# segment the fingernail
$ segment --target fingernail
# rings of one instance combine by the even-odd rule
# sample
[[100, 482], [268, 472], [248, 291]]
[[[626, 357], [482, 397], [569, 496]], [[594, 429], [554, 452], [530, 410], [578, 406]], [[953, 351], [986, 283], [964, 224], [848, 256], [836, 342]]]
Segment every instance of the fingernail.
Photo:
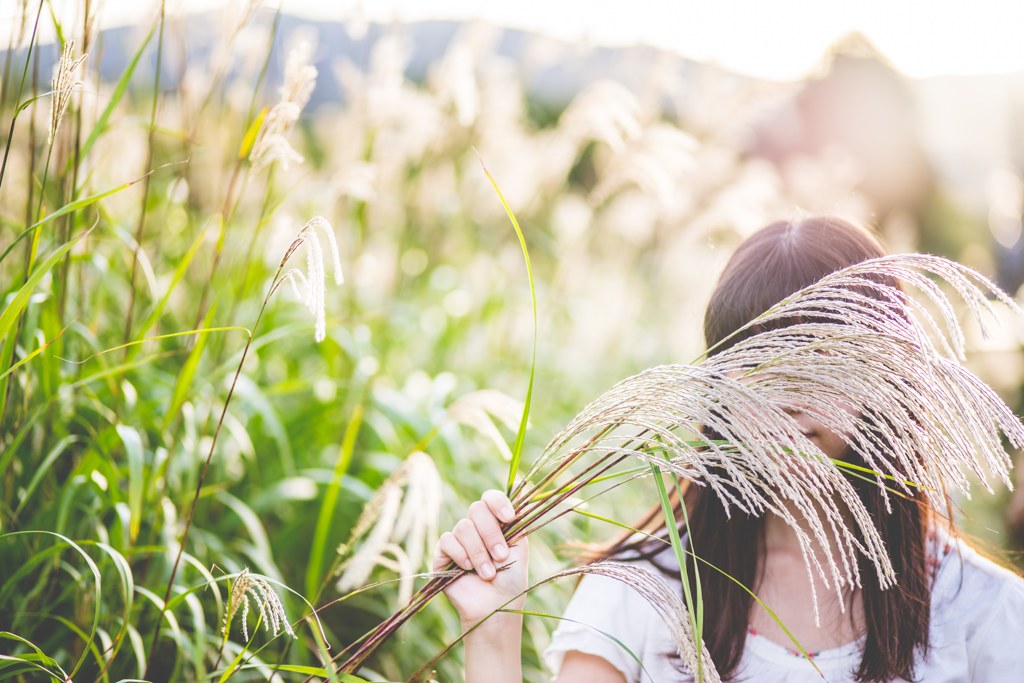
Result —
[[508, 549], [505, 544], [499, 543], [494, 546], [492, 550], [492, 556], [497, 560], [501, 561], [505, 559], [508, 555]]
[[515, 516], [515, 511], [510, 505], [506, 505], [501, 508], [500, 513], [501, 519], [505, 522], [509, 522], [513, 520]]
[[479, 572], [480, 576], [485, 579], [491, 579], [495, 574], [495, 570], [493, 566], [489, 563], [485, 563], [480, 567]]

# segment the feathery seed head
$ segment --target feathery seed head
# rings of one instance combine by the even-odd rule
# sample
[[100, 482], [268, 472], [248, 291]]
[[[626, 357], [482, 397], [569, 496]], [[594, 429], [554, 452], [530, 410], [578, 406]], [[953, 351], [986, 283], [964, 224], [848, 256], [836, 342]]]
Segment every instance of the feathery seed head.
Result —
[[506, 460], [511, 460], [512, 455], [507, 442], [493, 420], [498, 419], [507, 429], [514, 431], [518, 428], [518, 424], [523, 407], [521, 402], [497, 390], [486, 389], [465, 394], [450, 405], [446, 415], [455, 422], [474, 429], [493, 443]]
[[302, 41], [287, 55], [283, 84], [279, 90], [281, 101], [293, 104], [300, 110], [307, 104], [315, 87], [318, 71], [316, 67], [311, 64], [312, 46], [308, 41]]
[[241, 623], [244, 640], [249, 641], [247, 618], [250, 607], [250, 599], [256, 604], [266, 630], [276, 636], [283, 630], [293, 638], [297, 637], [291, 626], [280, 599], [266, 579], [251, 573], [246, 567], [238, 575], [230, 588], [230, 599], [224, 625], [225, 638], [229, 633], [231, 624], [238, 609], [242, 608]]
[[[983, 323], [993, 296], [1018, 311], [1016, 304], [975, 271], [945, 259], [920, 254], [878, 258], [843, 269], [794, 294], [748, 323], [761, 331], [696, 364], [655, 367], [622, 381], [585, 408], [549, 445], [527, 477], [558, 470], [588, 452], [651, 462], [681, 477], [709, 487], [729, 510], [732, 505], [752, 515], [772, 511], [796, 530], [809, 574], [816, 572], [831, 591], [861, 584], [857, 557], [867, 558], [883, 588], [896, 583], [889, 555], [876, 526], [841, 466], [827, 457], [801, 429], [791, 414], [799, 411], [841, 436], [865, 462], [885, 497], [889, 486], [926, 497], [939, 508], [945, 505], [944, 492], [952, 485], [967, 493], [970, 473], [978, 476], [987, 488], [994, 477], [1009, 485], [1010, 458], [1002, 439], [1017, 449], [1024, 446], [1024, 425], [994, 392], [959, 363], [965, 347], [953, 301], [933, 278], [939, 278]], [[924, 302], [910, 297], [896, 283], [922, 295]]]
[[[625, 583], [654, 608], [670, 632], [682, 661], [692, 673], [698, 671], [697, 658], [698, 649], [687, 609], [678, 592], [672, 588], [662, 576], [639, 565], [604, 561], [571, 568], [553, 575], [552, 579], [581, 574], [602, 576]], [[706, 683], [720, 683], [720, 679], [707, 647], [700, 648], [702, 669]]]
[[300, 245], [306, 245], [307, 266], [306, 273], [294, 268], [285, 272], [275, 285], [288, 281], [297, 297], [310, 311], [315, 317], [315, 340], [319, 343], [326, 338], [325, 270], [323, 248], [318, 233], [322, 233], [326, 239], [332, 263], [333, 276], [335, 284], [341, 284], [344, 280], [339, 251], [333, 228], [325, 218], [318, 215], [306, 223], [284, 257], [285, 262]]
[[74, 40], [69, 40], [64, 45], [60, 59], [54, 69], [54, 73], [51, 82], [51, 92], [50, 123], [48, 137], [48, 145], [52, 143], [57, 134], [60, 124], [70, 102], [72, 92], [83, 85], [78, 75], [79, 68], [88, 55], [84, 54], [77, 58], [73, 57], [75, 45]]
[[303, 108], [307, 103], [314, 89], [318, 73], [316, 68], [309, 63], [312, 49], [308, 42], [302, 42], [288, 54], [286, 64], [284, 82], [279, 91], [281, 99], [269, 110], [265, 116], [249, 156], [253, 169], [257, 170], [278, 160], [286, 170], [291, 162], [300, 163], [305, 159], [288, 143], [287, 136], [298, 120]]
[[[364, 584], [375, 567], [384, 566], [399, 573], [401, 580], [400, 591], [403, 595], [411, 589], [411, 581], [416, 570], [428, 561], [427, 542], [436, 538], [438, 531], [438, 520], [443, 494], [443, 484], [432, 458], [425, 453], [418, 451], [411, 454], [406, 460], [384, 483], [365, 507], [346, 543], [339, 547], [338, 552], [343, 556], [351, 554], [342, 567], [338, 587], [339, 591], [347, 591]], [[358, 548], [352, 551], [361, 538]]]

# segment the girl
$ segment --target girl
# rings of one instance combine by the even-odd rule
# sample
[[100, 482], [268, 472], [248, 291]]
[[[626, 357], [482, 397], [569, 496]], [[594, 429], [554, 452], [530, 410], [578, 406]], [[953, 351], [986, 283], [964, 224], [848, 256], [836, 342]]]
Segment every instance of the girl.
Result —
[[[775, 514], [752, 516], [732, 509], [730, 518], [709, 487], [687, 486], [684, 495], [695, 551], [722, 573], [705, 568], [698, 573], [704, 599], [703, 640], [723, 680], [748, 681], [877, 681], [1024, 681], [1024, 581], [987, 560], [946, 532], [924, 497], [890, 497], [891, 513], [874, 481], [854, 480], [855, 488], [878, 527], [890, 555], [899, 585], [882, 591], [874, 571], [863, 570], [863, 587], [838, 596], [807, 574], [796, 531]], [[835, 271], [885, 254], [878, 242], [865, 231], [837, 218], [820, 217], [769, 225], [742, 243], [725, 268], [706, 311], [704, 330], [707, 343], [718, 354], [751, 333], [729, 336], [779, 300]], [[561, 683], [609, 683], [694, 680], [682, 668], [669, 632], [653, 608], [627, 585], [606, 577], [584, 576], [545, 655]], [[528, 549], [525, 540], [510, 548], [501, 534], [500, 523], [511, 520], [515, 512], [502, 492], [488, 491], [438, 544], [435, 566], [442, 569], [450, 561], [476, 571], [457, 580], [446, 592], [467, 630], [526, 588]], [[498, 612], [465, 637], [467, 682], [520, 681], [521, 616]], [[660, 572], [682, 593], [676, 556], [660, 541], [636, 535], [623, 537], [595, 557], [635, 562]], [[826, 455], [858, 465], [858, 457], [844, 438], [802, 412], [790, 412], [802, 430]], [[791, 637], [726, 573], [754, 591], [811, 656], [818, 670], [793, 648]], [[660, 507], [654, 507], [638, 527], [661, 539], [668, 537]], [[817, 589], [819, 621], [815, 622], [812, 588]], [[682, 532], [682, 510], [677, 501], [676, 518]], [[691, 584], [698, 579], [690, 565]]]

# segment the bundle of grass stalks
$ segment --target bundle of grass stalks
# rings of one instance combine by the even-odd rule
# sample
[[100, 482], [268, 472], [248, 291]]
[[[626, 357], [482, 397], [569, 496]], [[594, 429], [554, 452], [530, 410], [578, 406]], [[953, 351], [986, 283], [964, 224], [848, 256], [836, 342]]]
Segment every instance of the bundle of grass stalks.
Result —
[[[612, 381], [665, 358], [689, 357], [699, 349], [693, 320], [727, 244], [796, 204], [813, 211], [860, 204], [841, 179], [802, 197], [771, 169], [743, 155], [735, 131], [748, 130], [755, 88], [736, 101], [689, 90], [703, 121], [667, 118], [656, 104], [679, 83], [652, 83], [640, 94], [604, 81], [582, 90], [560, 111], [531, 98], [485, 27], [465, 26], [424, 83], [407, 78], [410, 47], [401, 26], [365, 43], [366, 67], [336, 62], [284, 17], [243, 0], [195, 20], [168, 3], [152, 3], [146, 23], [113, 36], [98, 31], [98, 0], [63, 4], [24, 0], [3, 58], [0, 105], [5, 131], [0, 187], [0, 677], [22, 680], [277, 680], [295, 675], [343, 680], [330, 658], [376, 679], [402, 679], [451, 643], [459, 631], [448, 610], [423, 606], [462, 570], [434, 576], [414, 595], [434, 529], [509, 464], [508, 486], [519, 512], [505, 530], [512, 540], [541, 530], [576, 539], [599, 516], [584, 508], [587, 499], [627, 483], [673, 486], [675, 477], [713, 488], [736, 509], [786, 510], [799, 522], [809, 508], [848, 494], [847, 476], [867, 476], [900, 494], [948, 480], [962, 487], [977, 467], [998, 478], [1005, 469], [996, 433], [1010, 419], [997, 399], [956, 365], [959, 337], [884, 316], [884, 307], [820, 288], [798, 336], [776, 335], [690, 366], [656, 368], [623, 383], [578, 416], [521, 478], [519, 460]], [[783, 416], [788, 401], [815, 401], [820, 417], [857, 433], [858, 422], [833, 410], [832, 397], [866, 402], [877, 393], [900, 420], [877, 422], [902, 440], [911, 423], [937, 460], [920, 468], [899, 452], [876, 454], [867, 473], [820, 461]], [[587, 566], [562, 573], [563, 561], [537, 543], [532, 568], [553, 578], [591, 571], [630, 579], [665, 608], [689, 664], [706, 669], [695, 602], [670, 602], [658, 581], [624, 566]], [[803, 540], [812, 550], [833, 537], [842, 541], [837, 556], [809, 568], [838, 585], [857, 581], [855, 557], [871, 557], [873, 571], [890, 575], [865, 519], [844, 530], [833, 514]], [[521, 353], [538, 335], [516, 264], [527, 238], [499, 228], [511, 206], [535, 229], [529, 236], [544, 301], [544, 353]], [[937, 271], [980, 309], [988, 286], [954, 265], [909, 259], [875, 264], [919, 283], [932, 305], [943, 301], [925, 272]], [[531, 619], [524, 657], [525, 679], [541, 679], [544, 626]], [[527, 374], [549, 390], [528, 435], [529, 402], [515, 399]], [[344, 106], [310, 97], [328, 66], [342, 86]], [[509, 201], [496, 202], [477, 157], [499, 169]], [[710, 441], [698, 427], [724, 428], [749, 411], [762, 417]], [[286, 283], [311, 313], [270, 298]], [[438, 662], [438, 679], [458, 679], [458, 654]], [[370, 653], [416, 611], [402, 641]], [[687, 88], [717, 88], [723, 83], [711, 72]], [[606, 497], [618, 513], [636, 504], [624, 495]], [[396, 609], [409, 604], [376, 633], [357, 638]], [[663, 292], [687, 292], [666, 312]], [[944, 327], [954, 312], [940, 307], [934, 325]], [[119, 74], [106, 72], [116, 54], [125, 54]], [[883, 385], [878, 378], [906, 376], [904, 385]], [[957, 454], [981, 443], [976, 461]], [[935, 387], [957, 400], [936, 404]], [[191, 52], [208, 38], [212, 52]]]
[[[837, 272], [783, 300], [733, 334], [755, 333], [715, 354], [716, 348], [693, 364], [655, 367], [620, 382], [584, 409], [549, 445], [511, 492], [516, 517], [501, 527], [510, 545], [578, 508], [582, 499], [602, 495], [630, 478], [653, 476], [671, 530], [676, 528], [662, 474], [712, 489], [724, 506], [755, 516], [772, 513], [786, 521], [797, 534], [809, 576], [817, 575], [825, 586], [838, 593], [861, 586], [860, 559], [875, 569], [880, 587], [892, 589], [897, 580], [878, 528], [848, 478], [870, 477], [885, 495], [924, 495], [947, 514], [949, 485], [969, 496], [969, 473], [978, 477], [990, 492], [993, 478], [1011, 487], [1010, 460], [1003, 439], [1013, 448], [1024, 448], [1024, 425], [989, 387], [962, 366], [963, 337], [952, 301], [932, 277], [947, 284], [984, 325], [992, 296], [1020, 313], [1013, 301], [975, 271], [941, 258], [913, 254], [873, 259]], [[700, 643], [700, 607], [686, 591], [686, 605], [679, 596], [655, 587], [644, 569], [627, 565], [599, 563], [575, 570], [610, 575], [629, 584], [654, 604], [670, 624], [684, 662], [708, 680], [718, 679]], [[343, 672], [357, 673], [378, 646], [466, 570], [454, 567], [429, 581], [407, 604], [362, 639], [336, 656]], [[805, 412], [863, 454], [867, 469], [828, 457], [806, 436], [792, 414]], [[683, 553], [700, 553], [701, 548], [684, 548], [676, 535], [671, 540], [684, 573]], [[905, 288], [923, 294], [922, 302], [907, 295]], [[777, 328], [769, 324], [779, 320], [791, 323]]]

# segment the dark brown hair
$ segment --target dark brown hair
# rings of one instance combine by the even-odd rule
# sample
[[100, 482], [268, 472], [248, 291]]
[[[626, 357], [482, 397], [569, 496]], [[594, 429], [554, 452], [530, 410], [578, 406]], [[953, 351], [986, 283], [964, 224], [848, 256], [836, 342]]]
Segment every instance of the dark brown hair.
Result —
[[[742, 242], [728, 263], [711, 298], [704, 320], [705, 340], [715, 354], [758, 332], [753, 328], [731, 337], [738, 329], [787, 296], [845, 267], [885, 254], [879, 242], [867, 231], [835, 217], [815, 217], [793, 222], [774, 222]], [[889, 551], [898, 586], [882, 591], [875, 574], [862, 558], [860, 598], [863, 602], [866, 634], [862, 658], [855, 679], [867, 683], [903, 678], [913, 681], [916, 655], [927, 651], [930, 619], [930, 584], [925, 552], [929, 508], [924, 500], [914, 496], [890, 497], [892, 512], [888, 512], [876, 482], [853, 478], [852, 483], [875, 523]], [[719, 498], [706, 487], [683, 487], [693, 545], [700, 557], [723, 571], [699, 571], [705, 604], [703, 637], [710, 654], [724, 681], [734, 676], [743, 652], [754, 599], [726, 574], [755, 590], [765, 553], [763, 516], [750, 516], [733, 508], [728, 516]], [[625, 535], [599, 555], [619, 559], [646, 559], [670, 576], [678, 576], [678, 568], [657, 565], [665, 547], [662, 542]], [[654, 507], [636, 527], [663, 539], [667, 532], [659, 505]], [[845, 458], [854, 464], [865, 465], [856, 452], [849, 452]], [[682, 527], [682, 509], [675, 499], [676, 520]], [[693, 592], [696, 573], [691, 565], [688, 572]], [[871, 436], [883, 440], [880, 432]]]

